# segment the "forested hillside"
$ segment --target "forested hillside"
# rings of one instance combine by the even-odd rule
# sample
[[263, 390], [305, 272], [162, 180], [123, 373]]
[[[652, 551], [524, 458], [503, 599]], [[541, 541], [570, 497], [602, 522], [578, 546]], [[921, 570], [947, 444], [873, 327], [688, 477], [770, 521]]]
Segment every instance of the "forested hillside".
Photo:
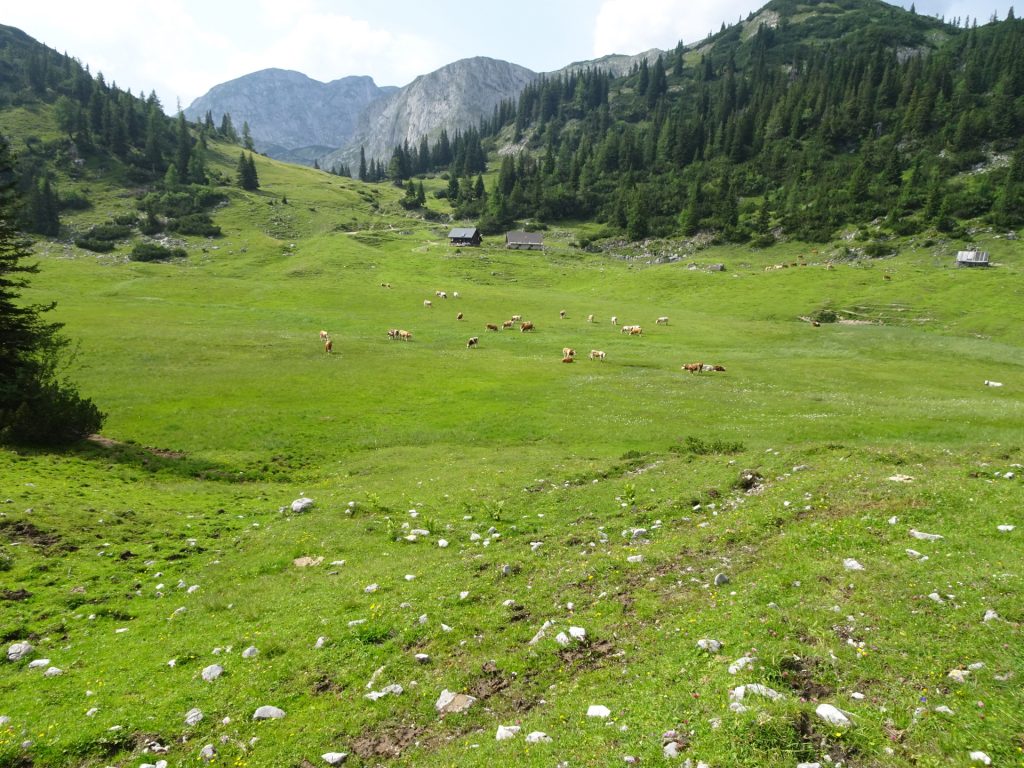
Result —
[[[884, 220], [883, 233], [906, 235], [929, 228], [952, 233], [974, 218], [1007, 228], [1024, 222], [1024, 160], [1020, 138], [1024, 114], [1024, 24], [1013, 17], [980, 25], [976, 19], [937, 20], [873, 0], [826, 2], [771, 1], [762, 11], [688, 49], [681, 45], [649, 65], [644, 61], [623, 79], [593, 70], [542, 79], [528, 86], [515, 103], [503, 103], [481, 127], [488, 149], [503, 148], [498, 179], [480, 196], [478, 180], [466, 177], [450, 186], [463, 216], [480, 216], [485, 229], [498, 230], [523, 217], [546, 221], [596, 219], [606, 223], [608, 234], [626, 234], [631, 240], [712, 230], [724, 239], [770, 245], [779, 235], [826, 241], [841, 224]], [[396, 147], [389, 172], [402, 179], [405, 171], [443, 166], [434, 154]], [[467, 173], [457, 162], [449, 167], [456, 177]]]

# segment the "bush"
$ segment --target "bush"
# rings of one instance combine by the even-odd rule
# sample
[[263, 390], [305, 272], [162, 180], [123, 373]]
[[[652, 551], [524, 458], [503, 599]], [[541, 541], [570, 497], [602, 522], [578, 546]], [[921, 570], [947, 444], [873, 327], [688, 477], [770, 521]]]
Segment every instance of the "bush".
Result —
[[95, 239], [88, 236], [80, 236], [74, 240], [75, 245], [83, 249], [99, 253], [106, 253], [114, 250], [114, 245], [111, 241]]
[[130, 257], [131, 261], [139, 261], [143, 262], [168, 260], [172, 258], [183, 258], [187, 256], [186, 251], [182, 248], [169, 248], [155, 243], [145, 242], [143, 243], [137, 243], [133, 248]]
[[58, 196], [58, 207], [61, 211], [70, 210], [86, 210], [90, 209], [94, 206], [91, 201], [81, 193], [72, 191]]
[[735, 454], [745, 451], [745, 446], [742, 442], [713, 439], [707, 440], [693, 436], [687, 436], [682, 445], [671, 446], [670, 451], [674, 453], [682, 453], [693, 455]]
[[168, 221], [167, 230], [178, 234], [217, 237], [221, 236], [222, 232], [219, 226], [215, 225], [206, 213], [196, 213]]
[[134, 227], [138, 225], [138, 216], [133, 213], [129, 213], [125, 214], [116, 215], [113, 220], [115, 224], [128, 227]]
[[888, 243], [880, 241], [873, 241], [864, 246], [864, 252], [866, 256], [873, 258], [877, 258], [890, 255], [894, 255], [896, 251], [894, 247]]
[[4, 414], [0, 424], [0, 439], [13, 444], [47, 446], [72, 444], [81, 440], [100, 429], [106, 417], [91, 400], [81, 397], [73, 387], [62, 382], [52, 380], [43, 382], [33, 381], [23, 390], [21, 402], [12, 414]]
[[822, 308], [810, 314], [811, 319], [820, 323], [834, 323], [838, 321], [839, 317], [837, 313], [833, 310], [828, 308]]

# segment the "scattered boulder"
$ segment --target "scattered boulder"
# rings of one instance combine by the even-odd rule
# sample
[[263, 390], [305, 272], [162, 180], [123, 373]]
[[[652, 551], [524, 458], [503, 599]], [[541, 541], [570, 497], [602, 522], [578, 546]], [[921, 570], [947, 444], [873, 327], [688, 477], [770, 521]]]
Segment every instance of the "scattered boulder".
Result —
[[206, 681], [214, 681], [222, 675], [224, 671], [222, 666], [215, 664], [203, 669], [201, 673], [202, 679]]
[[322, 556], [311, 557], [313, 556], [304, 556], [293, 559], [293, 565], [299, 568], [320, 566], [324, 559]]
[[923, 532], [914, 529], [910, 529], [909, 534], [912, 537], [919, 540], [934, 541], [942, 540], [944, 538], [942, 535]]
[[818, 716], [832, 725], [838, 727], [850, 727], [852, 723], [846, 714], [831, 704], [820, 704], [815, 711]]
[[528, 734], [525, 738], [526, 742], [531, 744], [540, 743], [550, 743], [553, 741], [545, 732], [535, 731]]
[[984, 751], [971, 751], [968, 756], [972, 762], [979, 762], [986, 766], [991, 765], [991, 759]]
[[607, 718], [611, 715], [610, 709], [603, 705], [589, 705], [586, 715], [588, 717]]
[[316, 504], [312, 499], [305, 497], [301, 497], [293, 501], [290, 506], [291, 511], [296, 514], [303, 513], [311, 509]]
[[33, 652], [34, 648], [29, 642], [17, 642], [9, 646], [7, 654], [8, 661], [19, 661], [27, 655]]
[[250, 646], [242, 651], [242, 657], [247, 659], [255, 657], [259, 653], [258, 649], [254, 646]]
[[215, 758], [217, 753], [216, 750], [212, 744], [206, 744], [201, 750], [199, 756], [204, 762], [212, 762]]
[[321, 756], [323, 760], [330, 765], [339, 765], [345, 762], [348, 755], [347, 753], [333, 752], [329, 752], [322, 755]]
[[852, 571], [861, 571], [865, 570], [864, 566], [857, 561], [856, 559], [852, 558], [847, 558], [843, 560], [844, 569]]
[[186, 713], [185, 722], [188, 725], [195, 725], [201, 721], [204, 716], [202, 711], [198, 708], [193, 708]]
[[521, 730], [521, 726], [509, 726], [499, 725], [495, 737], [497, 741], [501, 741], [513, 739]]
[[474, 697], [467, 694], [454, 692], [444, 689], [435, 703], [435, 709], [442, 715], [465, 712], [478, 700]]
[[715, 654], [719, 652], [723, 646], [721, 642], [714, 639], [704, 638], [697, 641], [697, 647], [709, 653]]
[[255, 710], [252, 720], [282, 719], [287, 714], [282, 710], [274, 706], [264, 705]]
[[62, 675], [64, 670], [54, 666], [50, 666], [43, 673], [44, 677], [50, 678]]
[[730, 578], [726, 574], [722, 573], [718, 573], [714, 578], [714, 582], [715, 586], [722, 586], [730, 582]]

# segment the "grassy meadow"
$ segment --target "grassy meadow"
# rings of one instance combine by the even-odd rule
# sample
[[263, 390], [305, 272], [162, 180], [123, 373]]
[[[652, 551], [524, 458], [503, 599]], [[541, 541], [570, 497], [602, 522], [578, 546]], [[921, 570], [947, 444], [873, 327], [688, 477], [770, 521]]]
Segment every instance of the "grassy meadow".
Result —
[[[59, 302], [54, 315], [78, 346], [72, 377], [109, 415], [101, 440], [62, 454], [4, 449], [0, 457], [0, 633], [5, 645], [28, 640], [34, 652], [0, 669], [0, 766], [198, 765], [208, 744], [216, 766], [318, 766], [333, 751], [355, 766], [588, 766], [704, 762], [711, 766], [966, 766], [980, 750], [997, 766], [1024, 765], [1022, 477], [1024, 458], [1024, 247], [994, 232], [976, 233], [998, 267], [986, 271], [952, 268], [959, 241], [911, 239], [890, 259], [850, 259], [845, 246], [714, 247], [662, 264], [626, 244], [612, 256], [580, 251], [572, 228], [548, 231], [546, 253], [508, 252], [492, 237], [479, 249], [451, 249], [446, 226], [404, 214], [397, 191], [257, 158], [261, 191], [228, 190], [230, 203], [215, 213], [223, 238], [188, 240], [188, 259], [165, 263], [129, 263], [127, 251], [99, 256], [53, 240], [36, 247], [41, 268], [26, 298]], [[134, 204], [96, 181], [91, 191], [106, 201], [71, 222], [84, 227]], [[468, 712], [439, 716], [434, 704], [445, 689], [477, 697]], [[778, 701], [748, 694], [730, 709], [730, 690], [755, 682], [781, 693]], [[832, 726], [814, 712], [824, 702], [847, 712], [851, 726]], [[485, 330], [515, 314], [535, 323], [535, 332]], [[803, 319], [825, 308], [848, 320], [816, 327]], [[724, 365], [726, 372], [689, 374], [680, 366], [697, 361]], [[262, 704], [284, 709], [283, 720], [253, 721]], [[562, 646], [555, 635], [585, 628], [586, 640]], [[288, 506], [302, 495], [315, 500], [312, 510], [292, 515]], [[391, 683], [403, 691], [371, 702], [364, 695]], [[522, 727], [512, 740], [495, 740], [500, 725]], [[412, 331], [410, 343], [387, 338], [391, 327]], [[702, 637], [723, 643], [716, 653], [696, 647]], [[609, 707], [608, 718], [586, 717], [594, 703]], [[219, 158], [226, 174], [237, 157], [231, 147]], [[663, 756], [670, 729], [680, 758]], [[224, 667], [216, 681], [200, 676], [213, 663]], [[620, 334], [623, 323], [643, 326], [640, 337]], [[319, 330], [331, 333], [333, 354], [325, 355]], [[576, 363], [562, 364], [562, 347], [576, 349]]]

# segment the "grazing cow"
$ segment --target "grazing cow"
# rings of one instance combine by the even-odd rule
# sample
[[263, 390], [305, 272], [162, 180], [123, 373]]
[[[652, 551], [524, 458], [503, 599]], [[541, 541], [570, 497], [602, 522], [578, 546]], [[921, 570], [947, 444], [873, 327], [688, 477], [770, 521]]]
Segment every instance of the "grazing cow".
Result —
[[618, 319], [616, 316], [612, 316], [611, 319], [611, 323], [613, 326], [618, 324]]
[[642, 335], [642, 326], [632, 326], [629, 332], [629, 335]]
[[331, 354], [333, 349], [333, 344], [332, 339], [328, 338], [325, 343], [324, 348], [326, 354]]
[[400, 329], [389, 329], [387, 332], [388, 337], [391, 339], [398, 339], [400, 336]]
[[460, 295], [458, 291], [453, 291], [452, 297], [456, 299], [460, 298]]
[[390, 289], [391, 288], [391, 284], [386, 282], [382, 282], [381, 285], [381, 287]]
[[697, 362], [683, 365], [682, 369], [692, 373], [698, 373], [702, 371], [704, 363]]
[[589, 314], [587, 319], [588, 323], [592, 323], [596, 321], [593, 314]]
[[513, 327], [514, 323], [512, 320], [507, 320], [502, 323], [502, 329], [510, 329]]
[[885, 281], [889, 281], [892, 279], [890, 275], [886, 274], [887, 275], [883, 275], [883, 277]]
[[564, 310], [560, 310], [559, 314], [561, 319], [565, 319], [566, 315], [566, 311]]
[[522, 322], [520, 328], [521, 332], [532, 331], [534, 330], [534, 326], [533, 322], [527, 321]]
[[658, 325], [668, 325], [669, 321], [669, 319], [666, 315], [661, 317], [657, 318], [656, 323]]
[[440, 298], [445, 299], [447, 299], [447, 295], [445, 291], [442, 291], [438, 290], [440, 291], [435, 291], [435, 295]]
[[564, 357], [575, 357], [576, 353], [574, 349], [570, 348], [563, 348], [562, 353]]
[[498, 331], [499, 327], [495, 324], [491, 323], [487, 323], [489, 324], [486, 324], [486, 330], [491, 331]]
[[479, 341], [478, 337], [470, 337], [467, 342], [467, 348], [473, 347], [477, 346]]
[[457, 315], [457, 320], [462, 320], [463, 318], [463, 313], [461, 312], [460, 311]]
[[321, 341], [326, 341], [329, 337], [328, 332], [325, 330], [321, 330], [319, 333], [319, 337]]
[[399, 330], [399, 339], [406, 341], [412, 341], [412, 333], [406, 330]]
[[591, 350], [589, 354], [590, 359], [595, 360], [604, 360], [606, 356], [606, 352], [599, 350]]
[[428, 308], [432, 307], [432, 302], [429, 300], [424, 300], [423, 305], [424, 307]]
[[519, 322], [522, 320], [522, 316], [518, 314], [515, 314], [510, 317], [514, 324], [514, 322]]
[[574, 361], [574, 357], [570, 356], [565, 356], [567, 357], [563, 357], [562, 362], [565, 363], [573, 363]]

